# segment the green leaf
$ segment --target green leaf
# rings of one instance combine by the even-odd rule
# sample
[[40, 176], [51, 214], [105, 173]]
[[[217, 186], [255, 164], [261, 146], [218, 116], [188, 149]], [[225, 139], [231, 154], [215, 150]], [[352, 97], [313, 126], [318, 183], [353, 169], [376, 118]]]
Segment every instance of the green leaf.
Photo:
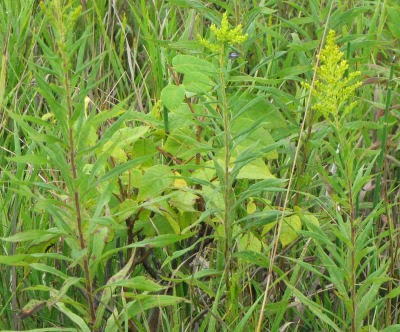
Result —
[[160, 291], [167, 288], [167, 286], [162, 286], [150, 280], [143, 276], [139, 276], [131, 278], [119, 280], [114, 282], [107, 283], [107, 285], [101, 288], [108, 287], [121, 287], [143, 291], [155, 292]]
[[281, 232], [280, 241], [283, 247], [284, 247], [293, 242], [297, 239], [298, 235], [298, 233], [301, 229], [302, 225], [299, 216], [295, 215], [294, 215], [284, 218], [284, 222], [282, 226]]
[[400, 331], [400, 324], [394, 324], [396, 325], [392, 325], [387, 327], [380, 331], [381, 332], [396, 332]]
[[127, 199], [113, 208], [113, 214], [117, 221], [124, 221], [134, 214], [137, 213], [138, 207], [138, 205], [136, 201], [131, 199]]
[[184, 99], [185, 95], [185, 89], [182, 85], [176, 86], [178, 85], [170, 85], [172, 84], [165, 86], [161, 92], [161, 99], [164, 105], [171, 111], [172, 111], [179, 107], [182, 103]]
[[[52, 327], [48, 328], [41, 328], [37, 329], [23, 330], [26, 332], [79, 332], [76, 328], [58, 327], [60, 328], [55, 327]], [[3, 331], [1, 332], [15, 332], [13, 331], [1, 330]]]
[[102, 176], [99, 180], [99, 182], [107, 181], [115, 177], [120, 175], [120, 174], [133, 168], [139, 165], [148, 160], [153, 156], [151, 155], [147, 155], [149, 156], [145, 156], [130, 160], [115, 167], [114, 167], [108, 172]]
[[180, 190], [173, 192], [169, 201], [169, 202], [171, 206], [176, 208], [181, 211], [186, 212], [193, 212], [197, 211], [194, 207], [194, 205], [198, 196], [188, 191]]
[[88, 327], [83, 319], [76, 314], [72, 312], [69, 308], [66, 307], [64, 303], [59, 302], [55, 304], [57, 305], [55, 306], [59, 309], [58, 310], [65, 314], [68, 318], [80, 328], [80, 332], [90, 332], [90, 328]]
[[41, 237], [46, 237], [46, 240], [48, 240], [48, 236], [53, 237], [58, 237], [64, 234], [58, 231], [58, 229], [53, 229], [49, 230], [32, 230], [24, 232], [17, 233], [11, 236], [4, 238], [0, 238], [2, 241], [11, 242], [19, 242], [37, 240], [43, 238]]
[[179, 241], [187, 238], [193, 235], [194, 234], [189, 233], [184, 235], [170, 234], [166, 234], [146, 239], [142, 241], [136, 243], [137, 248], [138, 247], [146, 247], [157, 248], [164, 247]]
[[244, 121], [250, 121], [251, 124], [257, 123], [258, 124], [262, 124], [263, 128], [268, 129], [275, 129], [287, 127], [285, 119], [282, 115], [281, 111], [270, 103], [268, 101], [264, 96], [255, 97], [254, 95], [248, 93], [244, 93], [240, 95], [234, 96], [229, 100], [234, 118], [233, 119], [233, 123], [234, 133], [244, 129], [245, 127], [240, 125]]
[[183, 298], [174, 296], [164, 295], [149, 295], [144, 294], [136, 296], [135, 300], [127, 304], [127, 313], [129, 317], [133, 317], [145, 311], [153, 308], [157, 308], [174, 305], [184, 301], [188, 302]]
[[400, 296], [400, 287], [396, 287], [396, 288], [392, 290], [389, 294], [386, 295], [386, 298], [395, 298], [399, 296]]
[[155, 198], [165, 190], [171, 186], [173, 182], [173, 174], [169, 167], [164, 165], [156, 165], [146, 170], [146, 172], [140, 180], [140, 182], [138, 185], [139, 190], [138, 197], [138, 201], [143, 201], [149, 199]]
[[234, 257], [238, 259], [247, 263], [254, 264], [261, 267], [268, 268], [269, 268], [269, 261], [267, 257], [259, 252], [257, 252], [249, 250], [243, 250], [245, 251], [241, 251], [234, 253]]
[[91, 233], [91, 239], [92, 243], [91, 250], [90, 260], [89, 264], [91, 275], [95, 275], [98, 265], [101, 260], [101, 256], [103, 252], [106, 243], [110, 234], [110, 230], [107, 226], [96, 225], [94, 229]]
[[111, 277], [110, 277], [105, 286], [98, 289], [99, 290], [103, 289], [101, 297], [100, 303], [96, 311], [96, 320], [94, 326], [95, 328], [99, 328], [102, 322], [105, 310], [108, 305], [115, 288], [112, 284], [117, 283], [125, 279], [128, 275], [134, 259], [133, 254], [124, 267]]
[[103, 259], [115, 253], [128, 248], [139, 248], [143, 247], [154, 248], [162, 248], [177, 242], [188, 238], [194, 235], [192, 233], [187, 233], [183, 235], [175, 234], [165, 234], [150, 238], [147, 238], [141, 241], [119, 248], [112, 249], [103, 254]]
[[[301, 220], [299, 216], [294, 214], [294, 215], [289, 216], [284, 218], [281, 230], [280, 238], [279, 239], [283, 247], [284, 247], [293, 242], [296, 240], [301, 230], [302, 226]], [[270, 231], [276, 224], [275, 220], [274, 222], [268, 224], [264, 226], [262, 233], [263, 234], [264, 234]]]
[[130, 127], [118, 129], [113, 135], [110, 140], [105, 143], [102, 148], [102, 152], [112, 156], [116, 161], [117, 163], [126, 162], [127, 160], [127, 155], [125, 150], [128, 145], [133, 143], [140, 138], [142, 138], [147, 133], [150, 128], [149, 126], [140, 126], [132, 128]]
[[240, 169], [240, 170], [236, 178], [239, 179], [263, 179], [274, 178], [274, 177], [270, 171], [268, 166], [267, 166], [262, 158], [258, 158], [248, 163]]
[[63, 273], [59, 270], [53, 267], [40, 263], [32, 263], [28, 265], [33, 269], [44, 272], [52, 274], [57, 276], [65, 280], [69, 278], [66, 274]]
[[243, 318], [242, 317], [239, 323], [235, 328], [236, 329], [232, 331], [234, 332], [240, 332], [247, 331], [248, 329], [248, 320], [251, 318], [254, 311], [259, 308], [258, 304], [263, 298], [263, 296], [259, 296], [258, 298], [253, 304], [247, 311]]
[[[141, 139], [135, 142], [133, 150], [131, 154], [131, 159], [135, 159], [135, 158], [153, 154], [154, 155], [156, 151], [156, 149], [155, 145], [153, 141], [149, 139]], [[143, 163], [142, 162], [142, 166], [146, 167], [150, 167], [153, 165], [153, 161], [154, 160], [150, 159]]]
[[[62, 302], [63, 297], [67, 294], [68, 290], [73, 286], [84, 280], [82, 278], [72, 277], [68, 277], [70, 278], [66, 279], [62, 286], [60, 290], [55, 292], [52, 296], [48, 301], [48, 305], [51, 306], [57, 302], [61, 301]], [[73, 301], [71, 304], [73, 305]]]
[[189, 72], [184, 75], [183, 84], [185, 88], [185, 90], [196, 94], [203, 94], [211, 90], [214, 85], [215, 87], [215, 81], [211, 80], [209, 76], [201, 72]]
[[173, 155], [174, 157], [186, 160], [194, 156], [198, 153], [204, 153], [208, 152], [213, 149], [211, 147], [208, 143], [198, 142], [195, 137], [193, 130], [189, 127], [179, 128], [173, 129], [168, 137], [163, 149]]
[[238, 250], [249, 250], [255, 252], [261, 253], [262, 247], [263, 249], [262, 243], [252, 232], [248, 231], [238, 237]]
[[7, 158], [7, 159], [13, 162], [25, 164], [30, 164], [36, 166], [38, 166], [47, 165], [48, 163], [47, 157], [45, 155], [31, 154], [25, 154], [27, 155], [23, 155]]
[[178, 55], [173, 58], [172, 63], [175, 70], [179, 73], [187, 74], [199, 72], [204, 73], [212, 74], [217, 72], [217, 68], [211, 63], [207, 61], [194, 56], [188, 55]]
[[298, 210], [295, 208], [296, 213], [298, 214], [302, 222], [303, 223], [308, 227], [310, 224], [314, 226], [314, 227], [318, 227], [320, 226], [319, 219], [314, 215], [310, 213], [306, 212], [307, 213], [302, 213], [302, 211], [300, 209]]
[[303, 294], [293, 286], [290, 284], [286, 282], [286, 285], [291, 289], [293, 293], [300, 301], [301, 302], [309, 308], [318, 320], [322, 320], [325, 323], [332, 327], [335, 331], [340, 332], [343, 330], [337, 326], [331, 318], [327, 316], [324, 312], [325, 309], [321, 307], [322, 306], [318, 304], [309, 299], [308, 297]]

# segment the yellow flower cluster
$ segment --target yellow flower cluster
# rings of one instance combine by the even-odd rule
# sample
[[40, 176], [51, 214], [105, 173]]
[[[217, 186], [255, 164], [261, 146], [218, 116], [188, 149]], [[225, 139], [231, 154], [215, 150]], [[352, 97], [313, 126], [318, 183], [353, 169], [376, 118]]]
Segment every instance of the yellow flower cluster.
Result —
[[218, 53], [222, 49], [224, 45], [229, 44], [231, 45], [236, 44], [240, 44], [247, 40], [248, 36], [247, 34], [242, 35], [242, 25], [240, 24], [234, 28], [230, 30], [228, 19], [226, 11], [223, 15], [220, 28], [218, 28], [213, 24], [210, 29], [215, 36], [217, 41], [216, 43], [212, 43], [198, 35], [198, 39], [202, 45], [210, 50], [210, 51]]
[[321, 64], [317, 70], [317, 79], [315, 83], [313, 94], [316, 100], [313, 108], [318, 111], [328, 120], [332, 120], [337, 121], [353, 109], [357, 102], [348, 102], [355, 96], [355, 91], [362, 83], [356, 79], [360, 76], [360, 71], [352, 72], [346, 75], [349, 66], [347, 62], [344, 58], [344, 53], [340, 51], [335, 42], [335, 33], [332, 29], [328, 34], [326, 44], [321, 52], [320, 59]]

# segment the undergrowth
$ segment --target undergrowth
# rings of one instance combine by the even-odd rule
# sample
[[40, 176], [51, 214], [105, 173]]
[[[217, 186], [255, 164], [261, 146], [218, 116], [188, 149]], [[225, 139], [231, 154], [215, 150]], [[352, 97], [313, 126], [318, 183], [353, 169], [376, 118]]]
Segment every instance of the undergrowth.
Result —
[[400, 157], [399, 152], [398, 60], [400, 31], [397, 23], [400, 7], [395, 1], [301, 1], [296, 3], [275, 1], [151, 1], [5, 0], [1, 2], [0, 39], [2, 47], [0, 77], [0, 185], [1, 245], [0, 330], [78, 331], [399, 331], [399, 288], [398, 243]]

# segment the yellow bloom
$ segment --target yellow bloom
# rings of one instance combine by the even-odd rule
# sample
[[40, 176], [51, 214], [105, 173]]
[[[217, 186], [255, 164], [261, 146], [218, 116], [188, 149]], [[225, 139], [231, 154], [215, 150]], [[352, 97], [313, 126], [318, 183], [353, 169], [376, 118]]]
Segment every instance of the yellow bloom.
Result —
[[218, 28], [213, 24], [210, 29], [216, 38], [216, 42], [212, 43], [198, 35], [198, 39], [203, 46], [207, 48], [211, 51], [217, 53], [224, 49], [224, 46], [227, 44], [231, 45], [236, 44], [240, 44], [247, 40], [248, 36], [247, 34], [242, 35], [242, 25], [240, 24], [234, 28], [230, 30], [228, 19], [226, 11], [223, 15], [220, 28]]
[[361, 75], [359, 71], [353, 72], [346, 75], [349, 66], [338, 46], [335, 42], [335, 33], [332, 29], [328, 35], [326, 44], [322, 51], [319, 59], [321, 64], [317, 70], [317, 78], [313, 92], [316, 102], [312, 108], [318, 111], [328, 120], [337, 120], [347, 114], [355, 106], [355, 102], [349, 103], [349, 100], [353, 99], [356, 90], [362, 83], [356, 79]]

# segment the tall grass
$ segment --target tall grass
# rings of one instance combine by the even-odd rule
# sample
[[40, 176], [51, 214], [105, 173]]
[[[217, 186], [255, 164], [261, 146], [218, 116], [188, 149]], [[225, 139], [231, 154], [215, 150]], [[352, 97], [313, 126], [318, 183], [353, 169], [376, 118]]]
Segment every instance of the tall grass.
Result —
[[[398, 64], [400, 31], [397, 24], [400, 8], [396, 1], [215, 1], [96, 1], [54, 0], [41, 2], [3, 0], [0, 5], [0, 45], [0, 185], [1, 247], [0, 330], [87, 331], [397, 331], [399, 327], [398, 223], [399, 217], [399, 149]], [[319, 57], [331, 44], [343, 53], [339, 63]], [[361, 83], [352, 91], [349, 78], [356, 78]], [[336, 31], [336, 38], [325, 39], [327, 31]], [[336, 78], [324, 78], [324, 67]]]

